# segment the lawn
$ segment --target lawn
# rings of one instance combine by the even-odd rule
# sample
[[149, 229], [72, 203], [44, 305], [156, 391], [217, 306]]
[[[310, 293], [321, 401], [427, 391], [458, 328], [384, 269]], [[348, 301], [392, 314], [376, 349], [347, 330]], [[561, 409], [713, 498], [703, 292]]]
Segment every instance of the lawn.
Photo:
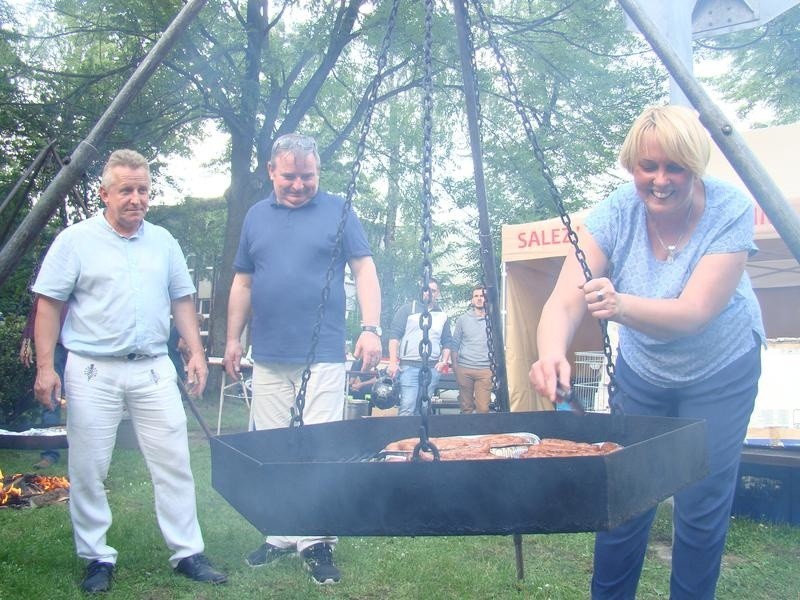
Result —
[[[217, 587], [195, 583], [172, 573], [167, 562], [168, 554], [155, 521], [151, 484], [142, 458], [137, 450], [117, 449], [107, 484], [115, 519], [108, 540], [119, 552], [118, 570], [109, 599], [243, 599], [256, 598], [426, 599], [503, 598], [550, 599], [586, 599], [591, 572], [593, 535], [589, 534], [523, 535], [525, 580], [517, 581], [512, 537], [502, 536], [395, 538], [341, 538], [335, 556], [344, 576], [340, 585], [319, 587], [310, 581], [299, 559], [287, 559], [274, 566], [251, 570], [242, 557], [261, 543], [261, 536], [210, 485], [210, 455], [208, 443], [190, 414], [192, 458], [198, 494], [200, 518], [208, 556], [229, 574], [229, 584]], [[0, 528], [5, 540], [0, 549], [0, 600], [36, 598], [61, 599], [86, 597], [77, 588], [85, 565], [75, 556], [67, 505], [61, 504], [35, 509], [0, 509]], [[795, 571], [800, 560], [800, 528], [732, 519], [717, 599], [800, 599], [800, 579]], [[668, 598], [670, 525], [670, 507], [662, 504], [653, 531], [638, 598], [644, 600]], [[28, 472], [39, 455], [34, 451], [0, 450], [0, 467], [5, 473]], [[240, 407], [226, 405], [226, 429], [233, 431], [247, 418]], [[202, 407], [207, 420], [216, 422], [216, 405]], [[47, 474], [66, 474], [64, 460]]]

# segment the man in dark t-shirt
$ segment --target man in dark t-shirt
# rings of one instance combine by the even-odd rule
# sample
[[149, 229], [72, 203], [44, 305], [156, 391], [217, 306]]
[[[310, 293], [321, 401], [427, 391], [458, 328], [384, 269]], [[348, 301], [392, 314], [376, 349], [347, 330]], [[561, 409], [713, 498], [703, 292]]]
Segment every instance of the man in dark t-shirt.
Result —
[[[315, 140], [306, 135], [290, 134], [279, 137], [274, 143], [268, 169], [274, 192], [251, 208], [246, 215], [234, 264], [235, 274], [229, 297], [228, 328], [224, 364], [229, 376], [238, 378], [242, 350], [241, 337], [249, 317], [253, 364], [252, 420], [256, 429], [287, 427], [311, 346], [323, 289], [328, 291], [307, 387], [303, 419], [308, 424], [340, 420], [344, 409], [345, 371], [345, 265], [349, 266], [354, 278], [362, 317], [362, 332], [356, 342], [354, 356], [363, 358], [366, 368], [376, 367], [381, 357], [381, 342], [378, 327], [380, 315], [380, 291], [376, 270], [362, 225], [343, 198], [319, 190], [320, 160]], [[245, 559], [253, 567], [265, 565], [296, 551], [303, 557], [314, 581], [320, 584], [338, 583], [341, 575], [331, 559], [335, 536], [271, 536]], [[329, 281], [327, 277], [342, 217], [346, 215], [337, 258]]]

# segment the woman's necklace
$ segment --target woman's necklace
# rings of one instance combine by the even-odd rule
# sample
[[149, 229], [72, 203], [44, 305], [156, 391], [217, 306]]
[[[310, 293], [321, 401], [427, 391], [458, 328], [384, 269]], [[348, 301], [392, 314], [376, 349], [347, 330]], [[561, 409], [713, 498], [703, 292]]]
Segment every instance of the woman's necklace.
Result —
[[653, 230], [660, 245], [667, 254], [666, 262], [670, 264], [674, 262], [676, 256], [680, 251], [681, 244], [688, 230], [690, 221], [693, 213], [693, 207], [694, 203], [693, 200], [690, 204], [684, 224], [681, 232], [674, 244], [670, 245], [665, 244], [660, 234], [656, 225], [655, 220], [652, 221]]

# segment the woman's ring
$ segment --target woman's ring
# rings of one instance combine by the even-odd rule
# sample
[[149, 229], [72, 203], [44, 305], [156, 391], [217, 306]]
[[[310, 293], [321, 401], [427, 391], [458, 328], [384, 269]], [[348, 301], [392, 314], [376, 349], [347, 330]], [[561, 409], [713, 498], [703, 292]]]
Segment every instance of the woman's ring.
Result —
[[596, 295], [597, 295], [597, 302], [603, 302], [604, 298], [604, 295], [602, 291], [598, 291]]

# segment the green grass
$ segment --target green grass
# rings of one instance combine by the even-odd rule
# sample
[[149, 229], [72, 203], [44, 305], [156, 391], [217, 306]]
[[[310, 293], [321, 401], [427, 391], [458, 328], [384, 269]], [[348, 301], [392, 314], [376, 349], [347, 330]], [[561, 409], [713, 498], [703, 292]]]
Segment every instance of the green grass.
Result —
[[[344, 576], [341, 585], [320, 587], [311, 583], [299, 559], [288, 559], [269, 567], [254, 570], [245, 565], [243, 556], [262, 542], [261, 535], [210, 487], [210, 446], [189, 414], [193, 466], [198, 494], [198, 508], [209, 558], [229, 574], [230, 582], [222, 587], [197, 584], [172, 573], [167, 561], [170, 553], [163, 543], [154, 515], [152, 490], [144, 461], [137, 450], [116, 450], [107, 486], [115, 519], [108, 540], [119, 552], [118, 570], [109, 599], [152, 600], [170, 599], [335, 598], [351, 600], [408, 599], [586, 599], [591, 575], [593, 535], [589, 534], [523, 535], [525, 580], [517, 581], [513, 541], [510, 536], [387, 538], [341, 538], [335, 555]], [[0, 509], [0, 528], [4, 540], [0, 547], [0, 600], [36, 598], [58, 599], [85, 598], [78, 588], [85, 564], [75, 556], [67, 505], [61, 504], [37, 509]], [[800, 599], [800, 581], [795, 570], [800, 558], [800, 528], [764, 524], [733, 518], [717, 595], [718, 600]], [[668, 599], [669, 565], [663, 553], [671, 538], [669, 510], [662, 506], [654, 528], [638, 595], [639, 600]], [[39, 452], [0, 450], [0, 467], [5, 472], [29, 472]], [[247, 419], [243, 405], [226, 404], [223, 427], [232, 432]], [[207, 420], [216, 428], [216, 403], [201, 408]], [[66, 474], [64, 459], [49, 474]]]

